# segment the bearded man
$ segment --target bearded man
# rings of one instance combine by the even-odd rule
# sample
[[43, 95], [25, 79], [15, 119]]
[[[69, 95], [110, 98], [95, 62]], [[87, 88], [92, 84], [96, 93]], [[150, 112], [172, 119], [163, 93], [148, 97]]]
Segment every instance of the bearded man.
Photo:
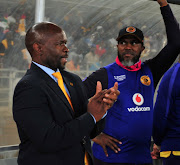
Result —
[[97, 70], [84, 80], [84, 84], [89, 98], [95, 94], [96, 84], [98, 80], [102, 83], [103, 89], [112, 87], [115, 82], [118, 82], [118, 88], [120, 92], [117, 101], [108, 112], [106, 119], [105, 129], [94, 139], [93, 149], [94, 161], [95, 165], [148, 165], [152, 164], [150, 149], [152, 131], [153, 113], [153, 98], [155, 89], [162, 76], [174, 62], [180, 51], [180, 31], [179, 26], [166, 0], [157, 0], [160, 6], [161, 13], [165, 24], [167, 36], [167, 44], [159, 53], [156, 57], [141, 63], [140, 57], [143, 50], [145, 49], [144, 44], [144, 36], [142, 31], [136, 27], [130, 26], [121, 29], [117, 38], [118, 55], [115, 62]]

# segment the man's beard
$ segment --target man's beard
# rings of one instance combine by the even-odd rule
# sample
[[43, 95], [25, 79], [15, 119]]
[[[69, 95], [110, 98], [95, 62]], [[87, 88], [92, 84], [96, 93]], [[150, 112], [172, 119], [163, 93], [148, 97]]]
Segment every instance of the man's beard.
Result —
[[123, 55], [124, 54], [120, 55], [118, 50], [118, 57], [120, 61], [122, 64], [122, 65], [127, 66], [131, 66], [138, 62], [140, 57], [140, 54], [136, 56], [135, 55], [131, 53], [131, 54], [135, 56], [130, 60], [124, 60]]
[[67, 58], [67, 55], [61, 57], [60, 62], [58, 68], [61, 72], [62, 71], [66, 69], [65, 68], [66, 63], [63, 64], [61, 60], [63, 58]]
[[64, 67], [61, 63], [58, 68], [61, 72], [62, 71], [65, 69], [65, 64]]

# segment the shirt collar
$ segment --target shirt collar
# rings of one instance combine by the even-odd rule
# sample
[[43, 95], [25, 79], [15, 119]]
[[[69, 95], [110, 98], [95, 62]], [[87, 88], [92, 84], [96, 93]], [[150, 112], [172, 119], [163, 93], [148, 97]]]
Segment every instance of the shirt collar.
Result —
[[[53, 80], [57, 81], [57, 79], [52, 75], [55, 71], [47, 67], [37, 63], [33, 61], [32, 62], [40, 68], [52, 78]], [[60, 72], [58, 68], [56, 72], [59, 71]]]

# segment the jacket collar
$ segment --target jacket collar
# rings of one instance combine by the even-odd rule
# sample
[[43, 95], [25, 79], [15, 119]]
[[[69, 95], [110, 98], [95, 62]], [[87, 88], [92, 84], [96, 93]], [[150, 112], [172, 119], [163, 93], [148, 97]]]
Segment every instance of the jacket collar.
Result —
[[[69, 103], [61, 89], [60, 89], [58, 85], [49, 75], [36, 65], [33, 63], [31, 63], [31, 66], [29, 71], [35, 71], [35, 72], [37, 75], [39, 77], [44, 80], [44, 81], [54, 92], [64, 103], [68, 108], [68, 109], [72, 116], [74, 116], [74, 112], [71, 107]], [[65, 83], [68, 84], [70, 83], [66, 82], [69, 80], [65, 78], [63, 72], [61, 73], [64, 79], [65, 79]], [[71, 95], [71, 89], [68, 87], [71, 85], [67, 85], [68, 89]], [[71, 96], [73, 96], [72, 94]]]

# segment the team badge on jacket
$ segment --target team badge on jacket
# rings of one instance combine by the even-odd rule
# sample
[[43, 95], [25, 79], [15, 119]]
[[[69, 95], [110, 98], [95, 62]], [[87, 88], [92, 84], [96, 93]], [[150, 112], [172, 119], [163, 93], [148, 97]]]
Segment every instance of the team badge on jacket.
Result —
[[142, 76], [141, 76], [140, 80], [143, 85], [149, 86], [151, 83], [150, 77], [148, 76], [144, 76], [146, 75]]

